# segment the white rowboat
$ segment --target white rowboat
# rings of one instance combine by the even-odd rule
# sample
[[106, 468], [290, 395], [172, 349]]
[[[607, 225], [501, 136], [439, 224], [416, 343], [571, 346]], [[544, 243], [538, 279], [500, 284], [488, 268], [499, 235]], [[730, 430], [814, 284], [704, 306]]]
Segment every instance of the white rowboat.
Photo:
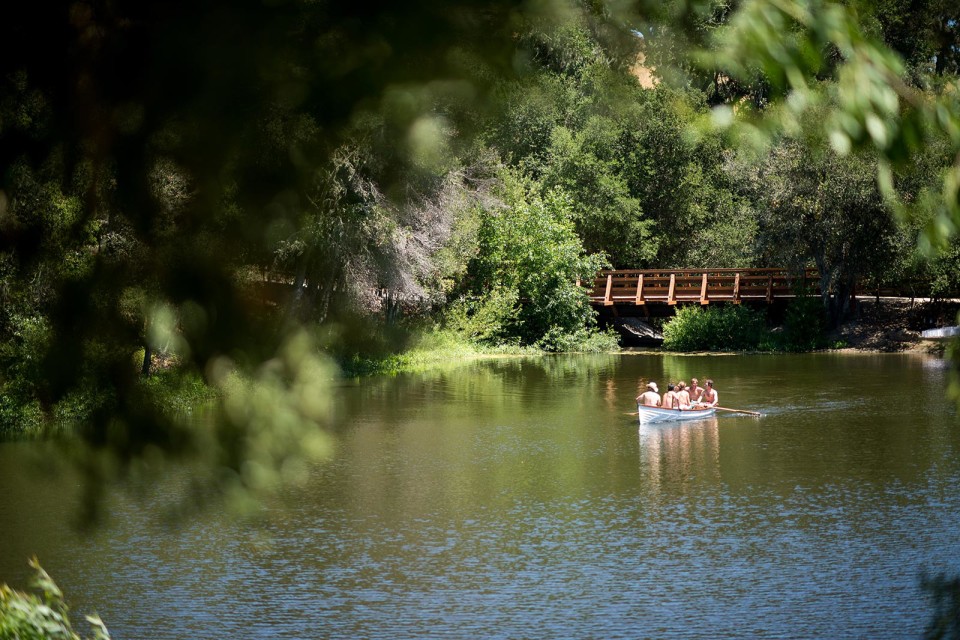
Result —
[[670, 409], [638, 405], [638, 414], [640, 424], [646, 424], [673, 421], [695, 420], [713, 416], [716, 410], [714, 408], [681, 410], [675, 409]]

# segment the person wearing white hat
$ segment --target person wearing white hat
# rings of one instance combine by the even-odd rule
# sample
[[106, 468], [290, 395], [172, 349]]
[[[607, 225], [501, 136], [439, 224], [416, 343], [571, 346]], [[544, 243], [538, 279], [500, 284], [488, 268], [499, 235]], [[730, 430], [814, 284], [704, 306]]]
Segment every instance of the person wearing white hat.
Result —
[[657, 384], [652, 381], [647, 384], [647, 389], [645, 392], [638, 396], [636, 400], [638, 405], [641, 405], [655, 407], [659, 407], [661, 402], [661, 398], [659, 394]]

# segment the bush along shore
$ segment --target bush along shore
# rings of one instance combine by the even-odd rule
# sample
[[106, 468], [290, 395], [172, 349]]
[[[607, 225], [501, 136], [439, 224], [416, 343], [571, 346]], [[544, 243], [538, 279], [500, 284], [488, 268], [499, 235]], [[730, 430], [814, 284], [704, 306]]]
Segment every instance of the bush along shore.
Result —
[[674, 317], [664, 322], [662, 328], [664, 351], [770, 352], [806, 352], [827, 349], [841, 349], [880, 352], [919, 351], [942, 353], [947, 343], [923, 340], [921, 332], [925, 329], [955, 324], [960, 301], [919, 301], [902, 298], [866, 298], [859, 300], [849, 319], [832, 329], [828, 325], [824, 309], [817, 298], [805, 298], [790, 302], [779, 325], [772, 326], [764, 310], [735, 305], [678, 308]]

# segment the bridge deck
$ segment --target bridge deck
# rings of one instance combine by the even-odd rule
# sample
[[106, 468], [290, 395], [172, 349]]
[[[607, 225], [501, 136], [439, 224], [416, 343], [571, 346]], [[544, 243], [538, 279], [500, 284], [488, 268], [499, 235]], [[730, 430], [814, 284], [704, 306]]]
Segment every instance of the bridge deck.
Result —
[[758, 269], [714, 269], [704, 270], [688, 269], [666, 270], [613, 270], [600, 272], [594, 281], [590, 294], [591, 303], [599, 306], [629, 305], [697, 303], [705, 305], [715, 302], [731, 302], [737, 305], [744, 301], [758, 301], [772, 303], [775, 299], [793, 297], [797, 295], [819, 295], [819, 279], [816, 269], [808, 269], [800, 274], [777, 268]]

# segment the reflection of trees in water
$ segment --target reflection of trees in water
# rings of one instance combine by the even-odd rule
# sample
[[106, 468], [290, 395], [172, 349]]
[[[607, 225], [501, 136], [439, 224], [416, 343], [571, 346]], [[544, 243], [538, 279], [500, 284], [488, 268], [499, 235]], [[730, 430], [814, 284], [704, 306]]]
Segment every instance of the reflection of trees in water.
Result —
[[708, 479], [712, 482], [720, 477], [718, 419], [714, 417], [691, 422], [657, 425], [641, 425], [639, 431], [639, 447], [641, 475], [652, 493], [657, 494], [675, 489], [681, 489]]
[[574, 356], [560, 356], [541, 358], [540, 362], [547, 377], [551, 379], [564, 379], [571, 378], [579, 380], [588, 379], [594, 379], [605, 374], [613, 373], [616, 369], [620, 360], [619, 356], [612, 354], [583, 354]]
[[516, 490], [544, 497], [578, 493], [595, 481], [597, 457], [585, 454], [594, 451], [598, 437], [609, 438], [614, 431], [622, 436], [623, 418], [608, 430], [597, 433], [597, 405], [605, 394], [616, 394], [615, 356], [567, 356], [481, 360], [429, 372], [373, 379], [341, 388], [337, 458], [350, 469], [350, 480], [327, 493], [347, 508], [382, 513], [421, 514], [449, 508], [466, 511], [503, 500], [510, 502]]
[[531, 357], [508, 357], [476, 360], [465, 371], [475, 373], [487, 370], [506, 377], [514, 376], [521, 373], [535, 381], [542, 380], [553, 382], [563, 381], [580, 382], [604, 378], [617, 370], [621, 358], [615, 354], [605, 354], [539, 355]]
[[562, 399], [573, 400], [578, 396], [587, 399], [602, 395], [610, 405], [617, 403], [615, 373], [619, 363], [618, 356], [610, 354], [586, 354], [580, 355], [493, 358], [470, 361], [457, 361], [420, 373], [368, 379], [354, 387], [344, 387], [339, 395], [342, 417], [362, 413], [366, 417], [382, 418], [394, 414], [402, 407], [430, 403], [435, 411], [462, 415], [465, 406], [489, 416], [522, 408], [526, 411], [532, 406], [555, 407]]

